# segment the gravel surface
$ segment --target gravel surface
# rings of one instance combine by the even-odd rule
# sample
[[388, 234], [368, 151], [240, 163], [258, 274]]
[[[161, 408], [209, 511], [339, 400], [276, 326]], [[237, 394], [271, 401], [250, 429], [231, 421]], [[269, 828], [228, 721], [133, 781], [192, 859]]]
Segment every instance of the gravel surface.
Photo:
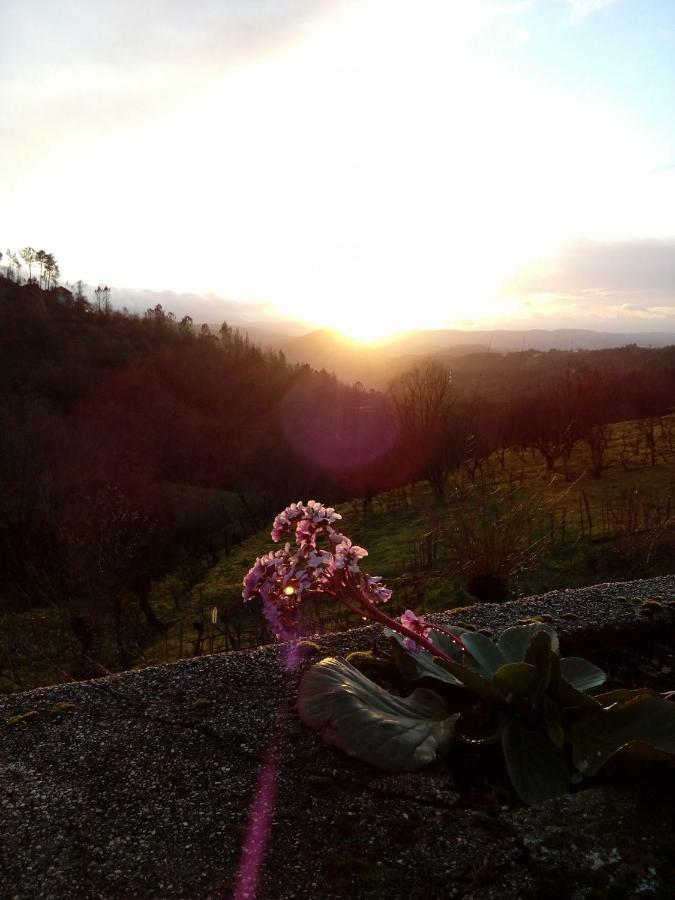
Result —
[[[256, 820], [263, 840], [258, 898], [404, 897], [551, 898], [672, 897], [674, 815], [667, 797], [645, 800], [644, 785], [593, 788], [528, 811], [494, 803], [484, 811], [466, 808], [446, 769], [398, 776], [380, 774], [331, 750], [299, 725], [295, 711], [297, 680], [304, 667], [323, 656], [369, 647], [380, 631], [375, 626], [316, 639], [320, 649], [306, 647], [295, 670], [284, 645], [211, 656], [92, 681], [36, 690], [0, 699], [0, 898], [221, 898], [234, 895], [242, 859], [252, 860], [257, 850], [246, 842]], [[675, 576], [559, 592], [500, 605], [482, 605], [440, 614], [438, 620], [490, 628], [497, 636], [504, 627], [535, 616], [552, 617], [566, 650], [599, 650], [628, 641], [672, 640], [675, 618]]]

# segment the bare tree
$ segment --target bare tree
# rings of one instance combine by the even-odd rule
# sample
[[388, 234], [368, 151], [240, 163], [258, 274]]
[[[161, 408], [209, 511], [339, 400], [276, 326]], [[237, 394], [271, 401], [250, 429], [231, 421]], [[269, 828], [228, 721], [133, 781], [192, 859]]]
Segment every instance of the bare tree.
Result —
[[566, 382], [551, 385], [534, 396], [526, 397], [512, 406], [509, 418], [509, 433], [514, 444], [540, 453], [546, 465], [547, 471], [552, 472], [558, 459], [563, 458], [566, 462], [576, 441], [575, 420], [575, 409]]
[[590, 427], [583, 436], [582, 441], [588, 448], [591, 456], [591, 470], [595, 478], [600, 478], [603, 472], [612, 466], [613, 462], [606, 457], [612, 435], [612, 428], [610, 424], [598, 424]]
[[41, 249], [36, 252], [36, 257], [35, 261], [39, 264], [40, 268], [39, 283], [40, 287], [44, 287], [44, 274], [45, 266], [47, 259], [48, 255], [45, 251]]
[[46, 289], [49, 290], [58, 283], [58, 278], [60, 274], [59, 268], [53, 254], [47, 253], [45, 256], [44, 264], [45, 282]]
[[[98, 285], [94, 292], [96, 296], [96, 307], [97, 311], [109, 314], [112, 308], [110, 300], [110, 288], [106, 285]], [[148, 310], [146, 313], [146, 318], [151, 317], [152, 310]]]
[[28, 246], [20, 251], [21, 256], [28, 267], [28, 283], [32, 282], [32, 265], [36, 262], [37, 252], [32, 247]]
[[81, 303], [86, 303], [88, 299], [84, 291], [84, 284], [82, 280], [78, 280], [75, 285], [75, 293], [74, 298], [76, 302]]
[[399, 376], [390, 383], [389, 393], [399, 417], [412, 472], [428, 479], [439, 495], [443, 495], [448, 474], [456, 460], [455, 448], [451, 440], [454, 400], [451, 369], [435, 361], [429, 361]]
[[16, 268], [16, 272], [14, 276], [14, 280], [19, 284], [21, 283], [21, 263], [16, 253], [14, 252], [8, 251], [8, 256], [12, 265]]

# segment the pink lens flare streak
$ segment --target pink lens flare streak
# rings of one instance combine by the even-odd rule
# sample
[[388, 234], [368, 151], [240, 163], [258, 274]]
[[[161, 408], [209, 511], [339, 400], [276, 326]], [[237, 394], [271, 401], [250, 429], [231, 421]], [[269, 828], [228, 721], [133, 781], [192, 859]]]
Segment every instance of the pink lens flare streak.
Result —
[[[265, 761], [259, 776], [255, 796], [250, 808], [247, 832], [242, 852], [236, 887], [232, 900], [255, 900], [266, 849], [270, 836], [278, 790], [278, 778], [279, 770], [277, 745], [273, 743], [266, 754]], [[280, 649], [284, 666], [287, 672], [295, 672], [304, 656], [296, 642], [283, 644]], [[282, 725], [284, 717], [281, 710], [276, 718], [278, 727]]]
[[255, 900], [266, 849], [269, 840], [278, 791], [278, 751], [275, 743], [268, 750], [258, 781], [255, 796], [250, 809], [247, 833], [243, 848], [233, 900]]

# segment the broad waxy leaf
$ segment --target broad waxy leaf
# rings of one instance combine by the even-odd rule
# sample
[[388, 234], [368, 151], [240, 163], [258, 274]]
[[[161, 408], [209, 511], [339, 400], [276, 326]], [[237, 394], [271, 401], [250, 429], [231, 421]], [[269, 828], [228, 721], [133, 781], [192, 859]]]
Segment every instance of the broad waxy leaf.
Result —
[[384, 690], [344, 660], [329, 657], [318, 663], [306, 672], [300, 685], [298, 703], [300, 718], [309, 728], [319, 732], [326, 742], [367, 763], [389, 771], [416, 771], [437, 759], [451, 743], [457, 715], [450, 716], [442, 699], [431, 691], [419, 688], [406, 698], [397, 697]]
[[559, 678], [559, 658], [552, 649], [553, 639], [549, 630], [534, 630], [525, 655], [526, 662], [534, 666], [537, 674], [530, 688], [530, 700], [534, 706], [544, 697], [553, 679], [554, 688], [558, 686]]
[[529, 805], [538, 805], [547, 800], [567, 793], [569, 789], [570, 775], [563, 756], [548, 738], [539, 732], [526, 728], [516, 720], [512, 720], [505, 727], [502, 733], [502, 746], [507, 770], [514, 788], [521, 799]]
[[[448, 635], [442, 632], [433, 630], [428, 634], [428, 639], [437, 647], [448, 655], [461, 662], [466, 655], [462, 647]], [[464, 642], [464, 635], [470, 633], [466, 629], [459, 627], [448, 627], [448, 631], [450, 631]]]
[[[429, 632], [428, 640], [448, 655], [460, 658], [464, 653], [460, 645], [449, 636], [442, 632], [433, 630]], [[383, 630], [384, 636], [391, 639], [395, 639], [400, 646], [405, 646], [405, 642], [406, 638], [398, 632], [386, 627]], [[463, 640], [463, 636], [467, 629], [457, 627], [448, 628], [448, 630]]]
[[573, 687], [578, 691], [585, 692], [589, 691], [603, 684], [606, 680], [606, 674], [602, 670], [583, 658], [577, 657], [569, 657], [560, 659], [560, 671], [563, 678]]
[[497, 643], [499, 648], [509, 662], [517, 662], [524, 661], [532, 638], [537, 632], [544, 631], [551, 637], [551, 651], [559, 653], [559, 643], [555, 630], [550, 626], [544, 623], [534, 623], [529, 625], [517, 626], [506, 629], [500, 637]]
[[[425, 652], [416, 653], [405, 650], [403, 637], [389, 629], [385, 629], [385, 635], [392, 639], [393, 656], [396, 666], [406, 679], [412, 681], [425, 677], [435, 678], [452, 685], [460, 685], [469, 689], [481, 699], [496, 704], [501, 704], [503, 700], [501, 693], [495, 688], [490, 679], [471, 668], [472, 654], [467, 654], [447, 636], [438, 632], [433, 632], [428, 636], [433, 643], [453, 658], [448, 661], [435, 659]], [[452, 629], [465, 642], [466, 637], [473, 633], [460, 629]], [[480, 636], [496, 647], [486, 636]]]
[[515, 662], [505, 664], [498, 669], [493, 678], [493, 682], [506, 699], [511, 695], [518, 697], [526, 697], [537, 677], [537, 671], [535, 667], [525, 662]]
[[[384, 629], [384, 634], [392, 641], [392, 653], [395, 665], [403, 677], [408, 681], [415, 681], [425, 677], [433, 678], [450, 684], [463, 686], [462, 682], [445, 669], [427, 652], [412, 652], [406, 649], [404, 645], [405, 638], [391, 629]], [[464, 655], [460, 648], [447, 636], [438, 632], [433, 632], [428, 636], [432, 643], [449, 655], [453, 655], [459, 658]]]
[[632, 744], [638, 754], [644, 756], [645, 745], [662, 753], [675, 755], [675, 706], [656, 696], [642, 695], [583, 717], [568, 731], [568, 737], [573, 747], [573, 759], [575, 767], [586, 776], [594, 775], [610, 758], [620, 750], [630, 751]]
[[525, 661], [537, 666], [541, 660], [545, 660], [545, 668], [549, 667], [548, 657], [553, 651], [553, 643], [551, 633], [541, 629], [534, 632], [531, 638], [525, 654]]
[[557, 689], [560, 703], [567, 709], [574, 708], [588, 711], [589, 713], [598, 712], [602, 709], [602, 705], [599, 701], [599, 697], [589, 695], [577, 690], [564, 679], [560, 679]]
[[439, 665], [453, 675], [479, 698], [489, 703], [499, 705], [503, 704], [503, 696], [499, 690], [494, 685], [492, 680], [467, 667], [451, 661], [439, 661]]
[[490, 638], [483, 634], [476, 632], [468, 632], [462, 635], [462, 640], [470, 654], [476, 662], [481, 673], [491, 679], [497, 670], [509, 661], [497, 644]]

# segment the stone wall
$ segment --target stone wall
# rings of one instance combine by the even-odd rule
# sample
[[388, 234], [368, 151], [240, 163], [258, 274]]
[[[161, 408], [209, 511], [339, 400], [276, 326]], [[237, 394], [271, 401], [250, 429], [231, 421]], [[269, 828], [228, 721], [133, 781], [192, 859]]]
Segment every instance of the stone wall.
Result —
[[[97, 680], [11, 695], [0, 700], [0, 898], [188, 898], [403, 898], [672, 897], [675, 815], [666, 793], [641, 784], [601, 785], [549, 803], [536, 810], [513, 808], [497, 796], [482, 809], [470, 806], [454, 787], [451, 766], [409, 775], [383, 775], [332, 750], [301, 726], [295, 712], [296, 683], [303, 667], [318, 658], [370, 647], [380, 632], [375, 626], [318, 639], [319, 650], [307, 648], [299, 668], [290, 671], [288, 648], [282, 645], [201, 658]], [[595, 657], [614, 647], [672, 643], [675, 624], [675, 577], [552, 593], [499, 606], [479, 605], [439, 615], [438, 620], [490, 628], [496, 636], [507, 626], [534, 616], [551, 617], [561, 636], [564, 651]], [[253, 876], [260, 860], [257, 894]]]

